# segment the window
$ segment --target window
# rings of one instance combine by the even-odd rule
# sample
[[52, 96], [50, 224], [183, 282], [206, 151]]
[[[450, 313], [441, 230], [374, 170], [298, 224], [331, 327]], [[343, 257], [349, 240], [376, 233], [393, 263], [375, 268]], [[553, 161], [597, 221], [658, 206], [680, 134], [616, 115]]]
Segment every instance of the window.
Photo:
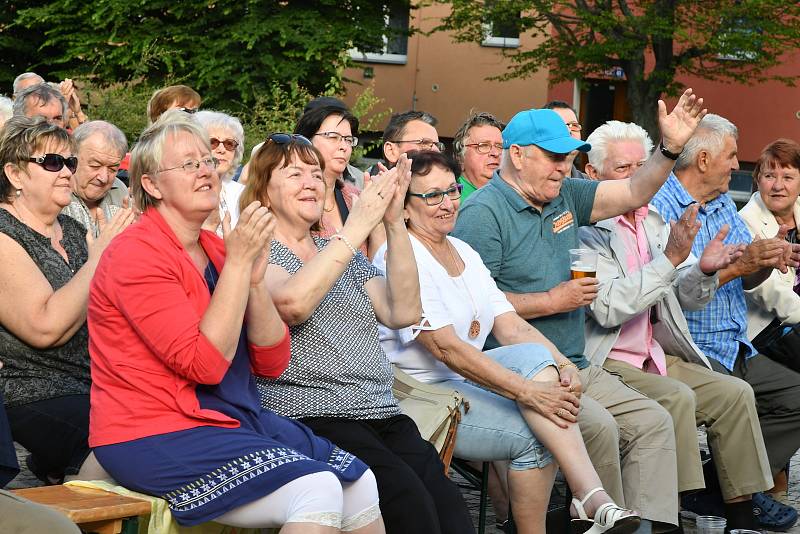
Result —
[[[488, 47], [515, 48], [520, 46], [519, 36], [520, 32], [519, 27], [520, 12], [510, 12], [493, 12], [492, 17], [489, 22], [484, 25], [485, 38], [481, 44]], [[487, 7], [491, 7], [494, 2], [487, 0]]]
[[406, 2], [394, 2], [388, 5], [388, 13], [385, 18], [387, 32], [383, 36], [382, 46], [367, 50], [350, 49], [349, 53], [352, 59], [359, 61], [380, 63], [403, 64], [407, 63], [409, 19], [409, 8]]

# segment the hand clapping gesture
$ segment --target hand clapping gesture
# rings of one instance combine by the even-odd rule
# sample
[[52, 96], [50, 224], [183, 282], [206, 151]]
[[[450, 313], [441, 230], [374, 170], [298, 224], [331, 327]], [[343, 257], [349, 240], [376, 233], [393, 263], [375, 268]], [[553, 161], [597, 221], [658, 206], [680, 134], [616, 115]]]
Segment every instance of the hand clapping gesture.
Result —
[[240, 261], [251, 267], [251, 288], [263, 281], [267, 265], [270, 245], [277, 222], [276, 218], [258, 201], [253, 201], [242, 212], [235, 228], [231, 230], [230, 221], [230, 215], [227, 211], [222, 221], [223, 237], [226, 249], [226, 262], [233, 262]]

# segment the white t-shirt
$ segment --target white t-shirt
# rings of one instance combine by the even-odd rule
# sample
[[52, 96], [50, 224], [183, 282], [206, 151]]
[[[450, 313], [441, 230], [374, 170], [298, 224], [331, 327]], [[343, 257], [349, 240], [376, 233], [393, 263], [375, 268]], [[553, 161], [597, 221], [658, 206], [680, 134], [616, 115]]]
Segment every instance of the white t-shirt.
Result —
[[[414, 339], [420, 331], [436, 330], [452, 324], [459, 338], [481, 351], [497, 316], [515, 310], [505, 296], [498, 288], [477, 252], [466, 243], [454, 237], [447, 237], [465, 264], [465, 269], [459, 277], [451, 277], [425, 246], [414, 235], [410, 236], [419, 274], [422, 311], [421, 324], [399, 330], [391, 330], [379, 324], [380, 341], [390, 361], [421, 382], [438, 382], [446, 380], [465, 380], [462, 376], [453, 371], [435, 357], [421, 344]], [[386, 267], [385, 260], [386, 244], [375, 255], [373, 263], [385, 273]], [[474, 339], [469, 337], [469, 330], [477, 308], [480, 333]]]

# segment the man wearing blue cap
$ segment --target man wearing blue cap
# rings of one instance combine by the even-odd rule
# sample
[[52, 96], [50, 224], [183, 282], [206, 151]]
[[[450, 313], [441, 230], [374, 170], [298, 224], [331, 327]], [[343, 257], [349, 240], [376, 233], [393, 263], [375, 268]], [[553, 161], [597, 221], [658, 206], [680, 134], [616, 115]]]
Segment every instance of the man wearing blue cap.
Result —
[[[670, 114], [659, 100], [658, 118], [663, 140], [656, 151], [630, 179], [601, 182], [568, 178], [567, 157], [572, 150], [589, 152], [590, 145], [572, 137], [563, 120], [552, 110], [526, 110], [515, 115], [503, 131], [502, 166], [486, 187], [478, 190], [461, 207], [454, 235], [470, 244], [479, 254], [519, 315], [547, 336], [578, 370], [584, 392], [578, 421], [590, 456], [611, 499], [641, 513], [644, 531], [654, 522], [678, 525], [677, 475], [674, 432], [669, 414], [655, 402], [629, 388], [600, 367], [591, 365], [584, 355], [584, 307], [597, 296], [597, 278], [570, 279], [569, 249], [579, 248], [578, 227], [621, 214], [646, 205], [667, 178], [677, 157], [707, 111], [689, 89], [683, 94]], [[495, 341], [490, 336], [486, 348], [492, 348]]]

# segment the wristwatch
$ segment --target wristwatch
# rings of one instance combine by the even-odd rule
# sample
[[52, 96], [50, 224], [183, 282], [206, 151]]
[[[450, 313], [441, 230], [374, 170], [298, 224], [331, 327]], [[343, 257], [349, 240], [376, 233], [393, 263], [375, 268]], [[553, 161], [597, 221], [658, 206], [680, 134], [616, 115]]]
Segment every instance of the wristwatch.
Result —
[[659, 149], [662, 155], [667, 158], [674, 161], [678, 159], [680, 155], [680, 152], [676, 153], [669, 151], [664, 145], [662, 140], [659, 145]]

